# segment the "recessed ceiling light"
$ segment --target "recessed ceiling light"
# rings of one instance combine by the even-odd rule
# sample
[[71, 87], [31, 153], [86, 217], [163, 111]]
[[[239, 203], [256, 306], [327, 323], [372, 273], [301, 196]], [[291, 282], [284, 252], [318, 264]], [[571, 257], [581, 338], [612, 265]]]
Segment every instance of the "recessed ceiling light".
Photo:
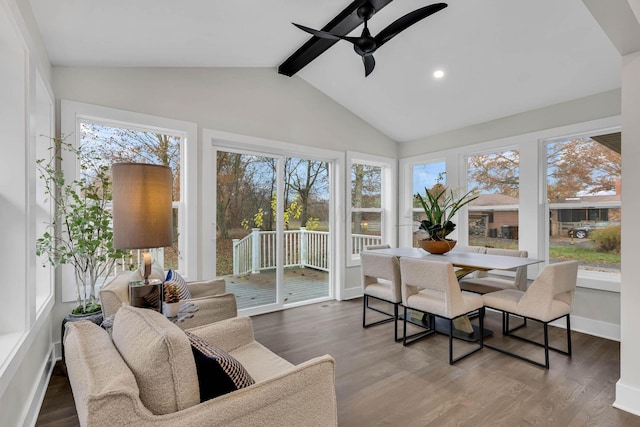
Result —
[[434, 78], [439, 79], [443, 77], [444, 77], [444, 71], [440, 70], [436, 70], [433, 74]]

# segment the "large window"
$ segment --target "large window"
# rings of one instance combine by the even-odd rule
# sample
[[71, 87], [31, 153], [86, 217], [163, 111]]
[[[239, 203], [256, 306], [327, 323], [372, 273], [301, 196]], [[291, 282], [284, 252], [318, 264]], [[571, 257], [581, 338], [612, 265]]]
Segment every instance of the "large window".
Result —
[[359, 261], [359, 255], [362, 250], [371, 245], [387, 244], [395, 245], [395, 237], [391, 231], [392, 211], [390, 194], [394, 171], [393, 164], [391, 160], [361, 154], [349, 153], [350, 159], [348, 175], [349, 215], [350, 232], [347, 241], [348, 265], [357, 265]]
[[[196, 125], [192, 123], [65, 100], [61, 100], [61, 135], [68, 137], [66, 142], [75, 144], [80, 148], [97, 152], [106, 164], [126, 161], [161, 164], [170, 166], [174, 173], [173, 209], [174, 215], [174, 245], [156, 252], [155, 257], [166, 268], [177, 268], [186, 280], [196, 280], [202, 278], [202, 273], [198, 263], [197, 183], [198, 169], [196, 137], [197, 133]], [[73, 269], [62, 266], [62, 301], [71, 301], [75, 299]], [[80, 176], [82, 167], [71, 160], [67, 161], [63, 159], [62, 165], [66, 177]], [[138, 263], [134, 253], [133, 264]]]
[[620, 132], [601, 136], [566, 138], [546, 142], [547, 182], [546, 189], [548, 208], [549, 233], [548, 242], [550, 263], [571, 259], [579, 261], [581, 270], [620, 274], [621, 200], [621, 171]]
[[468, 210], [468, 237], [470, 245], [502, 248], [509, 249], [518, 249], [519, 229], [519, 152], [515, 150], [502, 151], [470, 155], [467, 159], [467, 182], [469, 190], [478, 195], [477, 199], [470, 203]]
[[[171, 167], [173, 177], [173, 230], [174, 241], [172, 245], [153, 252], [156, 261], [163, 265], [165, 270], [171, 269], [184, 270], [184, 265], [180, 266], [180, 242], [181, 234], [180, 225], [181, 215], [180, 180], [181, 172], [181, 136], [156, 131], [136, 129], [101, 123], [91, 120], [81, 119], [80, 124], [81, 137], [80, 146], [82, 151], [93, 153], [90, 157], [101, 159], [107, 168], [114, 163], [128, 162], [157, 164]], [[87, 165], [81, 165], [81, 174], [92, 169]], [[120, 268], [128, 268], [126, 260]]]

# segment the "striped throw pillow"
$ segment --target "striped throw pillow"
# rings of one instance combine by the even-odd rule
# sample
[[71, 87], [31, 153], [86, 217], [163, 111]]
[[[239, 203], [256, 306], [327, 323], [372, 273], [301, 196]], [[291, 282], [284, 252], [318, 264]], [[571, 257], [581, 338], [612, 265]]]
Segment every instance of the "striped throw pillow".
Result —
[[164, 283], [167, 284], [173, 284], [178, 286], [180, 299], [182, 301], [192, 298], [191, 294], [187, 286], [187, 284], [183, 277], [178, 273], [170, 269], [167, 274], [166, 279]]
[[201, 402], [217, 397], [221, 395], [247, 387], [255, 383], [253, 379], [240, 362], [227, 353], [223, 350], [195, 335], [187, 331], [184, 331], [190, 341], [195, 361], [199, 384]]

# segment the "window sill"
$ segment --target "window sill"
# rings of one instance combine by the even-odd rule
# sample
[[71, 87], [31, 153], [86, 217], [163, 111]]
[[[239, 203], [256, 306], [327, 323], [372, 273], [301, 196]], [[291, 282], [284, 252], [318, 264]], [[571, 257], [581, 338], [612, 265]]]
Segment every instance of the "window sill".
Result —
[[578, 271], [578, 280], [577, 287], [611, 292], [620, 293], [620, 274], [583, 271]]

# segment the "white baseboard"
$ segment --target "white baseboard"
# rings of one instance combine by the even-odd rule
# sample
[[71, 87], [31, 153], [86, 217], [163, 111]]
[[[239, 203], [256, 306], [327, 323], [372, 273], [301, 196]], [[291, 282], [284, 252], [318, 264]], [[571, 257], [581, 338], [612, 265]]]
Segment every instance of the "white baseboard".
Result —
[[342, 300], [347, 300], [362, 297], [363, 295], [362, 288], [360, 287], [356, 287], [358, 288], [351, 288], [345, 289], [342, 296]]
[[[620, 342], [620, 325], [572, 315], [571, 318], [571, 330], [599, 337]], [[549, 324], [558, 327], [565, 328], [566, 326], [564, 318]]]
[[616, 399], [613, 406], [621, 410], [640, 416], [640, 389], [628, 386], [622, 383], [622, 380], [618, 380], [616, 384]]
[[42, 373], [34, 390], [31, 401], [27, 409], [22, 425], [25, 427], [31, 427], [35, 426], [48, 386], [56, 361], [54, 354], [53, 345], [41, 371]]

